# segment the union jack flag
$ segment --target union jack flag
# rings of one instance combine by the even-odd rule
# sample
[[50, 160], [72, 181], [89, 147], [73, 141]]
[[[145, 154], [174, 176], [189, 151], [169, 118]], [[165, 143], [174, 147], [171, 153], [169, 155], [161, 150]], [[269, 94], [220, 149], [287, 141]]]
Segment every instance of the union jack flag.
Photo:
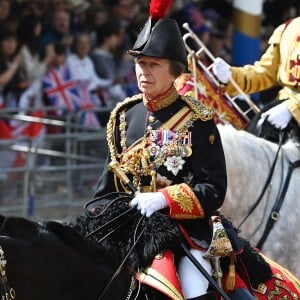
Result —
[[[1, 116], [0, 121], [0, 139], [14, 139], [19, 138], [23, 136], [34, 138], [39, 136], [43, 133], [44, 129], [44, 125], [42, 123], [34, 122], [11, 121], [7, 121], [3, 118]], [[30, 114], [30, 115], [34, 117], [43, 118], [44, 114], [40, 111], [35, 111]], [[0, 110], [4, 108], [5, 108], [4, 102], [1, 98], [0, 101]]]
[[[11, 130], [9, 126], [5, 120], [1, 118], [0, 121], [0, 138], [6, 139], [11, 138]], [[0, 110], [5, 107], [3, 98], [1, 96], [0, 99]]]
[[46, 94], [51, 104], [51, 105], [71, 111], [78, 109], [76, 105], [80, 97], [78, 90], [76, 86], [76, 82], [72, 79], [71, 72], [65, 64], [54, 69], [49, 71], [43, 76], [42, 81], [42, 87]]
[[54, 69], [49, 71], [43, 76], [42, 83], [42, 87], [51, 103], [55, 107], [64, 109], [68, 111], [78, 111], [83, 110], [82, 119], [83, 125], [84, 125], [90, 128], [100, 128], [100, 124], [96, 114], [92, 111], [92, 107], [99, 106], [99, 102], [95, 101], [92, 96], [88, 89], [88, 81], [76, 81], [73, 79], [70, 71], [66, 64], [65, 64]]
[[90, 128], [101, 128], [98, 118], [96, 114], [92, 109], [94, 107], [100, 106], [99, 105], [98, 99], [92, 96], [88, 89], [88, 82], [84, 81], [80, 81], [82, 82], [77, 82], [77, 87], [80, 97], [80, 101], [75, 103], [78, 108], [83, 110], [82, 119], [82, 124]]

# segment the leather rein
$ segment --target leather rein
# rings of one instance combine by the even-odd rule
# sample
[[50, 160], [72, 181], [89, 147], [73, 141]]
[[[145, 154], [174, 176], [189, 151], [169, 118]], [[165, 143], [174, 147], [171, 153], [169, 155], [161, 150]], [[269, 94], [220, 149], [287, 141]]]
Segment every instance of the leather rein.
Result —
[[[136, 226], [135, 233], [134, 241], [128, 252], [125, 256], [103, 291], [102, 292], [98, 299], [99, 300], [103, 299], [104, 296], [113, 282], [119, 274], [125, 263], [137, 244], [143, 234], [148, 222], [147, 218], [142, 215], [139, 220]], [[87, 238], [93, 235], [97, 232], [102, 230], [110, 225], [113, 226], [123, 218], [126, 219], [120, 223], [117, 227], [113, 228], [105, 235], [98, 242], [102, 241], [117, 230], [124, 226], [130, 219], [140, 213], [136, 208], [130, 208], [112, 219], [95, 230], [86, 235]], [[185, 254], [190, 260], [194, 265], [202, 274], [208, 281], [218, 294], [225, 300], [230, 300], [230, 298], [218, 284], [201, 265], [190, 252], [186, 245], [181, 241], [181, 247]], [[132, 294], [134, 287], [135, 283], [134, 277], [132, 277], [129, 290], [127, 294], [126, 300], [129, 300]], [[147, 219], [146, 220], [145, 224], [137, 235], [137, 230], [140, 224], [143, 219]], [[135, 212], [132, 216], [127, 216], [134, 210]], [[91, 218], [96, 218], [101, 216], [101, 212], [100, 214], [99, 214]], [[126, 197], [130, 197], [129, 193]], [[117, 199], [110, 201], [115, 201], [119, 199]], [[97, 201], [97, 199], [91, 201]], [[139, 291], [138, 289], [137, 293], [138, 295]]]
[[[94, 235], [98, 232], [110, 228], [109, 232], [103, 236], [97, 241], [100, 243], [110, 236], [110, 235], [114, 233], [119, 229], [126, 225], [130, 220], [141, 213], [135, 208], [130, 208], [125, 211], [91, 232], [86, 235], [85, 238], [88, 238]], [[147, 221], [145, 224], [140, 230], [137, 235], [138, 228], [145, 216], [141, 215], [136, 225], [134, 241], [128, 252], [123, 259], [110, 279], [106, 286], [97, 299], [99, 300], [103, 299], [113, 282], [118, 276], [127, 260], [142, 236], [147, 225]], [[100, 200], [99, 199], [95, 199], [89, 202], [85, 207], [85, 211], [87, 216], [92, 219], [99, 218], [108, 207], [115, 202], [121, 198], [116, 199], [111, 201], [102, 212], [98, 214], [93, 216], [88, 213], [88, 206]], [[129, 289], [127, 293], [126, 300], [130, 299], [134, 289], [135, 285], [135, 280], [133, 276], [132, 276]], [[131, 197], [128, 193], [126, 197]], [[133, 210], [136, 213], [131, 214]]]
[[256, 246], [258, 249], [262, 249], [263, 246], [272, 229], [274, 225], [278, 220], [280, 216], [280, 210], [284, 201], [288, 188], [293, 171], [297, 168], [300, 167], [300, 160], [298, 160], [293, 162], [289, 162], [289, 165], [287, 175], [286, 175], [282, 190], [281, 191], [276, 200], [270, 213], [263, 233], [261, 237]]

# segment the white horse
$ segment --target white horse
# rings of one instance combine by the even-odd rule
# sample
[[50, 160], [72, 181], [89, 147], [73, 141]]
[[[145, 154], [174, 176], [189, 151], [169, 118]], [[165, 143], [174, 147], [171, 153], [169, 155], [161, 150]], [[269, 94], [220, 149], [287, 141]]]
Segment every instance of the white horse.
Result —
[[[271, 166], [274, 160], [278, 145], [255, 136], [243, 130], [237, 130], [229, 125], [218, 125], [224, 147], [228, 176], [228, 185], [226, 197], [222, 211], [225, 216], [230, 217], [234, 225], [238, 227], [251, 208], [259, 197], [270, 172]], [[261, 251], [300, 278], [300, 252], [299, 248], [300, 244], [300, 204], [300, 167], [294, 168], [284, 200], [279, 213], [279, 218], [267, 238]], [[293, 142], [288, 142], [282, 146], [277, 159], [273, 175], [264, 195], [256, 208], [250, 215], [240, 228], [242, 236], [248, 239], [254, 247], [256, 245], [263, 233], [271, 211], [284, 183], [290, 162], [294, 162], [300, 159], [300, 150]]]

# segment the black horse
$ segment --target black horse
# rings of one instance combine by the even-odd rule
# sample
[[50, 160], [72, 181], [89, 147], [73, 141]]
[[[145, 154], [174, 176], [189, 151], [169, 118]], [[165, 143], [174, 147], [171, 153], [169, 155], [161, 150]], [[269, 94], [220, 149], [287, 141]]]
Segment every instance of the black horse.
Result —
[[[21, 218], [9, 217], [0, 217], [0, 244], [3, 250], [6, 261], [6, 272], [9, 286], [15, 291], [17, 300], [51, 300], [55, 299], [68, 300], [97, 300], [115, 272], [118, 267], [115, 261], [107, 251], [97, 249], [97, 251], [79, 234], [70, 227], [56, 222], [50, 222], [40, 223]], [[118, 276], [119, 278], [111, 283], [107, 292], [101, 299], [123, 299], [130, 287], [130, 277], [128, 272], [121, 272]]]
[[[0, 216], [0, 245], [5, 254], [2, 258], [6, 263], [2, 269], [7, 272], [2, 277], [0, 271], [0, 298], [8, 300], [12, 299], [23, 300], [89, 300], [150, 299], [166, 299], [163, 295], [153, 289], [139, 286], [132, 275], [134, 270], [147, 265], [159, 250], [156, 242], [151, 247], [146, 254], [140, 245], [134, 244], [134, 240], [150, 241], [160, 228], [149, 234], [145, 229], [147, 224], [151, 226], [148, 222], [134, 211], [127, 213], [123, 219], [119, 217], [120, 211], [128, 210], [128, 201], [124, 201], [124, 195], [121, 196], [123, 204], [111, 202], [115, 205], [110, 205], [110, 209], [105, 210], [106, 214], [99, 215], [96, 208], [93, 213], [88, 216], [84, 215], [69, 223], [64, 224], [54, 221], [38, 222], [18, 217], [8, 217]], [[143, 238], [127, 235], [134, 229]], [[160, 247], [168, 247], [168, 239], [162, 241]], [[13, 289], [10, 297], [1, 298], [5, 293], [9, 294], [9, 288]], [[109, 222], [117, 216], [118, 222]], [[140, 234], [136, 224], [142, 228]], [[157, 215], [161, 222], [164, 217]], [[138, 256], [143, 257], [138, 264]]]
[[[166, 249], [171, 249], [177, 258], [182, 255], [184, 240], [176, 223], [165, 214], [157, 212], [149, 218], [145, 218], [135, 209], [129, 208], [130, 194], [113, 193], [98, 201], [92, 202], [86, 208], [86, 214], [79, 217], [72, 222], [65, 224], [53, 221], [43, 222], [37, 222], [22, 218], [0, 216], [0, 298], [7, 300], [83, 300], [90, 300], [149, 299], [156, 300], [167, 299], [161, 293], [136, 281], [133, 274], [150, 265], [155, 255]], [[253, 286], [257, 283], [264, 282], [272, 277], [269, 267], [261, 258], [257, 259], [257, 255], [243, 242], [244, 252], [240, 255], [247, 266], [247, 271]], [[231, 229], [230, 224], [226, 224], [224, 219], [224, 225]], [[238, 239], [238, 245], [243, 240]]]

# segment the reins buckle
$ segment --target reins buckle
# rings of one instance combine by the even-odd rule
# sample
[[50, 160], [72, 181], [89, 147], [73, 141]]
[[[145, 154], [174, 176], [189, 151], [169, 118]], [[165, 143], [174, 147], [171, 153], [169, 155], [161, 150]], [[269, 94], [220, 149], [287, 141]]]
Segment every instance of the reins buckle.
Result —
[[278, 220], [280, 216], [279, 212], [275, 211], [273, 211], [271, 215], [272, 220], [277, 221], [278, 221]]

